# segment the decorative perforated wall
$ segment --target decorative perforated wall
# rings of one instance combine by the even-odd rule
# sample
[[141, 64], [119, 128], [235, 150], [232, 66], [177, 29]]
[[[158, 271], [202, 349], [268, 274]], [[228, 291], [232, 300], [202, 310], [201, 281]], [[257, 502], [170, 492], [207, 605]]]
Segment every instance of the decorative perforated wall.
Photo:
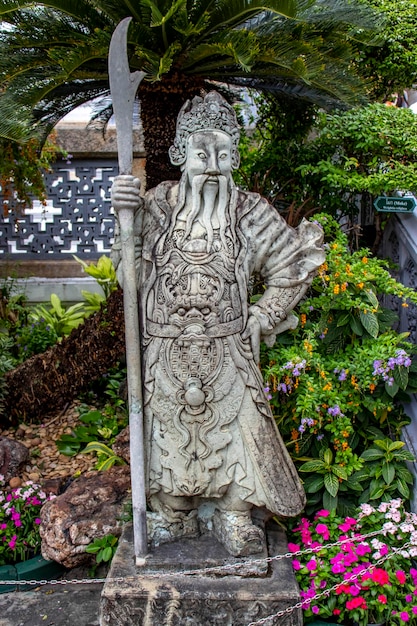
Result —
[[53, 172], [46, 174], [48, 200], [46, 207], [35, 201], [32, 209], [26, 210], [24, 215], [18, 217], [11, 215], [6, 218], [0, 215], [0, 258], [47, 260], [53, 254], [55, 260], [70, 258], [73, 253], [82, 258], [93, 259], [110, 252], [114, 231], [114, 217], [111, 211], [110, 190], [112, 182], [118, 171], [116, 159], [104, 160], [91, 159], [87, 161], [75, 161], [65, 164], [56, 162]]

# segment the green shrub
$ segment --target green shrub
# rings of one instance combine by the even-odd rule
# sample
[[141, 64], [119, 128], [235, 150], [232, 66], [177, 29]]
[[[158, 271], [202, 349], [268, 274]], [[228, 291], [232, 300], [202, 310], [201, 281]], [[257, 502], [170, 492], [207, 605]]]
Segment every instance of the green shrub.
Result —
[[[412, 479], [405, 462], [413, 457], [402, 449], [401, 430], [409, 421], [402, 408], [401, 401], [409, 398], [409, 394], [417, 390], [417, 365], [412, 355], [417, 350], [407, 339], [408, 333], [398, 333], [392, 328], [397, 315], [381, 306], [380, 299], [386, 294], [397, 296], [403, 306], [408, 306], [408, 300], [417, 305], [417, 293], [391, 278], [385, 261], [372, 257], [366, 249], [349, 253], [346, 237], [331, 216], [323, 214], [315, 217], [324, 228], [326, 239], [326, 259], [313, 282], [309, 297], [297, 308], [300, 322], [296, 329], [282, 334], [273, 348], [263, 350], [262, 365], [268, 393], [276, 412], [278, 425], [304, 482], [308, 498], [308, 511], [321, 506], [347, 514], [358, 502], [388, 500], [396, 497], [409, 498]], [[390, 440], [397, 443], [387, 456]]]

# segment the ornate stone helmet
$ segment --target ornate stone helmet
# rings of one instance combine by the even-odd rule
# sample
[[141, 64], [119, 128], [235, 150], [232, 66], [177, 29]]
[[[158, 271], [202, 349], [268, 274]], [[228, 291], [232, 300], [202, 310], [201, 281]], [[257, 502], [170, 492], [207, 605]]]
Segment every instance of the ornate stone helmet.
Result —
[[169, 151], [170, 160], [173, 165], [183, 165], [186, 159], [187, 151], [187, 142], [190, 135], [196, 132], [203, 131], [221, 131], [229, 135], [232, 141], [232, 165], [233, 169], [238, 168], [240, 160], [238, 148], [240, 133], [235, 111], [219, 93], [212, 91], [207, 94], [204, 98], [198, 96], [194, 97], [192, 101], [188, 100], [181, 109], [177, 119], [175, 140]]

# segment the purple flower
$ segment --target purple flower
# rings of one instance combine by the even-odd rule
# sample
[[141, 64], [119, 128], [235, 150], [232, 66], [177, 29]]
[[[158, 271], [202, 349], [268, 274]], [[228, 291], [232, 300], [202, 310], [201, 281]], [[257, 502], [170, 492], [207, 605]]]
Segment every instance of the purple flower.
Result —
[[340, 405], [336, 405], [333, 407], [329, 407], [327, 410], [328, 414], [329, 414], [336, 417], [337, 416], [343, 416], [343, 415], [339, 406]]

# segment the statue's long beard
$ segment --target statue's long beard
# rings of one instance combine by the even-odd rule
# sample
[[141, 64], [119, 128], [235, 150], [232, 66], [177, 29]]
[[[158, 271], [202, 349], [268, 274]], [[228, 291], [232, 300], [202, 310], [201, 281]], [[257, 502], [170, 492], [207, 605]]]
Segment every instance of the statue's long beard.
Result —
[[213, 242], [213, 226], [212, 219], [214, 211], [217, 207], [217, 216], [219, 223], [220, 231], [220, 235], [223, 245], [227, 247], [225, 235], [225, 231], [227, 224], [226, 213], [229, 199], [228, 186], [228, 178], [222, 175], [216, 176], [217, 184], [207, 183], [208, 178], [214, 178], [205, 174], [193, 176], [191, 189], [192, 201], [191, 209], [187, 217], [184, 236], [184, 240], [188, 237], [191, 232], [195, 219], [198, 217], [207, 234], [207, 252], [210, 252]]

